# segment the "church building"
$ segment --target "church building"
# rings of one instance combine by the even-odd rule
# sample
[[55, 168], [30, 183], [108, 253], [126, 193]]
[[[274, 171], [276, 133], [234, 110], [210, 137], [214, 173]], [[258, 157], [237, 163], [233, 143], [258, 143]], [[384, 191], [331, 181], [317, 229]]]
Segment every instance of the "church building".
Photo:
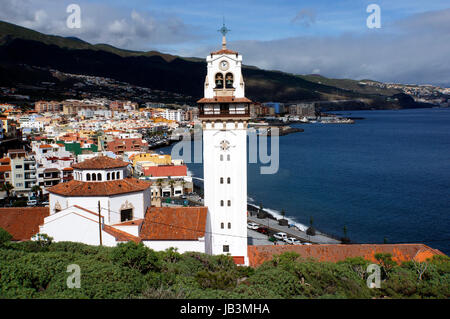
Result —
[[229, 30], [224, 26], [219, 30], [222, 34], [222, 48], [207, 56], [207, 73], [204, 85], [204, 97], [198, 101], [199, 107], [199, 118], [202, 122], [203, 134], [204, 195], [204, 204], [208, 207], [207, 240], [211, 245], [207, 249], [208, 254], [231, 254], [237, 263], [248, 264], [247, 249], [247, 128], [250, 117], [249, 106], [251, 101], [245, 97], [245, 85], [242, 74], [242, 55], [227, 48], [226, 43], [226, 35]]

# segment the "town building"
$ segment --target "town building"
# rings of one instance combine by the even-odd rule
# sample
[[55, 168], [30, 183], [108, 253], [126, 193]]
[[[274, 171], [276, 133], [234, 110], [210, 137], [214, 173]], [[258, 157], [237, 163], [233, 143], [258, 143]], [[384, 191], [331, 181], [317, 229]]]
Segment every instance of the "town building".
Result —
[[245, 97], [245, 85], [241, 70], [242, 64], [242, 55], [226, 47], [226, 37], [227, 29], [224, 25], [221, 30], [222, 34], [222, 49], [207, 55], [207, 73], [204, 85], [204, 97], [198, 101], [199, 107], [199, 119], [202, 123], [203, 131], [204, 200], [209, 212], [208, 235], [211, 244], [209, 254], [229, 254], [234, 257], [237, 263], [248, 264], [247, 251], [247, 128], [250, 117], [249, 108], [250, 100]]
[[63, 103], [58, 101], [38, 101], [36, 102], [35, 103], [35, 111], [39, 113], [52, 112], [61, 112], [63, 109]]
[[29, 153], [22, 149], [12, 149], [8, 151], [7, 156], [10, 160], [11, 172], [11, 183], [14, 188], [12, 192], [19, 197], [31, 196], [33, 186], [35, 186], [37, 182], [36, 169], [36, 163], [35, 158], [33, 153]]

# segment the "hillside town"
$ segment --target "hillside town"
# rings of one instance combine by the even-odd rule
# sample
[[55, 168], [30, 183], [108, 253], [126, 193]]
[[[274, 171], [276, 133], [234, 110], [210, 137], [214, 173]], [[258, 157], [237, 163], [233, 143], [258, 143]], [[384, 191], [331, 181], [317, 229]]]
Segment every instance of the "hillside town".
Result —
[[[280, 125], [283, 131], [290, 131], [286, 123], [294, 122], [313, 123], [353, 123], [352, 120], [318, 112], [316, 101], [288, 104], [273, 102], [258, 103], [245, 97], [245, 84], [241, 69], [242, 55], [225, 47], [227, 28], [222, 26], [222, 48], [207, 56], [208, 72], [203, 84], [204, 96], [194, 105], [154, 99], [165, 92], [148, 90], [109, 79], [89, 76], [63, 74], [54, 70], [54, 77], [69, 77], [73, 88], [65, 99], [41, 99], [24, 103], [5, 103], [0, 105], [0, 139], [0, 227], [11, 233], [14, 241], [34, 240], [40, 234], [48, 235], [56, 242], [67, 241], [95, 245], [115, 246], [120, 243], [131, 242], [142, 243], [153, 250], [162, 251], [173, 248], [179, 252], [197, 252], [212, 255], [230, 255], [237, 265], [255, 266], [286, 249], [281, 246], [292, 246], [292, 251], [302, 250], [330, 261], [332, 256], [355, 257], [371, 251], [369, 258], [374, 258], [375, 252], [389, 252], [408, 260], [442, 253], [422, 244], [412, 246], [352, 245], [352, 250], [341, 244], [349, 243], [349, 238], [335, 238], [315, 230], [312, 226], [307, 229], [291, 224], [284, 217], [276, 219], [263, 209], [250, 208], [247, 201], [247, 133], [250, 128], [257, 128], [261, 134], [268, 134], [273, 125]], [[201, 128], [203, 143], [203, 187], [196, 185], [183, 160], [158, 152], [159, 148], [180, 140], [186, 134], [193, 134], [195, 128]], [[0, 88], [8, 98], [29, 99], [26, 95], [27, 86], [18, 91], [14, 88]], [[96, 89], [99, 85], [110, 89], [110, 94], [98, 95]], [[53, 87], [52, 83], [45, 82], [42, 86]]]

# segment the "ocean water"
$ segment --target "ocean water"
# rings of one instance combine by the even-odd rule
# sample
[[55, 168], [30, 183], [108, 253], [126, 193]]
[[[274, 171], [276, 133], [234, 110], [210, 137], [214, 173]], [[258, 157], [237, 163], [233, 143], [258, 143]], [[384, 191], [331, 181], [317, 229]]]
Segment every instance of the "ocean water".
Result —
[[[339, 113], [345, 116], [364, 117], [353, 124], [297, 124], [292, 126], [302, 127], [306, 131], [280, 137], [280, 161], [278, 173], [271, 175], [260, 175], [260, 164], [248, 164], [248, 190], [249, 202], [260, 204], [276, 213], [283, 209], [291, 220], [308, 226], [311, 216], [316, 229], [342, 237], [344, 225], [351, 240], [360, 243], [383, 243], [384, 239], [389, 243], [423, 243], [449, 254], [450, 250], [450, 109], [433, 108], [391, 111], [347, 111]], [[201, 178], [203, 174], [202, 164], [187, 164], [193, 175]], [[160, 150], [170, 154], [170, 147]]]

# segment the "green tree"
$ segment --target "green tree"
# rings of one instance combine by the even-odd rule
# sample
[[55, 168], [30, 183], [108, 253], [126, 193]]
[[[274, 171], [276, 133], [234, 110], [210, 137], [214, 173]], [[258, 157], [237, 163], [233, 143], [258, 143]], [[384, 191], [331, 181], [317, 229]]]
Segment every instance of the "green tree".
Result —
[[137, 244], [134, 242], [128, 242], [126, 243], [119, 243], [113, 250], [111, 256], [112, 261], [117, 264], [123, 266], [135, 269], [144, 274], [150, 271], [155, 271], [159, 270], [160, 266], [160, 262], [158, 257], [156, 253], [152, 250], [145, 246], [141, 243]]
[[38, 195], [39, 197], [42, 202], [43, 193], [42, 195], [42, 188], [38, 185], [34, 185], [31, 189], [31, 191], [35, 194], [36, 198]]
[[7, 198], [9, 204], [10, 198], [10, 194], [11, 192], [14, 188], [15, 187], [8, 182], [7, 182], [3, 184], [2, 184], [0, 189], [1, 191], [5, 191], [7, 194]]
[[8, 243], [14, 237], [11, 234], [2, 228], [0, 228], [0, 247], [1, 247]]

